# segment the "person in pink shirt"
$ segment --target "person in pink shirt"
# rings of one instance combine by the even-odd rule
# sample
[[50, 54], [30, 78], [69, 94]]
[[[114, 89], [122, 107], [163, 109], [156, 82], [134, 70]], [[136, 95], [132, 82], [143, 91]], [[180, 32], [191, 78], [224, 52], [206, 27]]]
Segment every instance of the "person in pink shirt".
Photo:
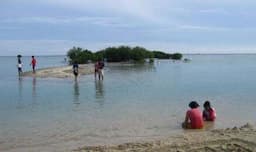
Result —
[[34, 56], [32, 56], [31, 64], [30, 65], [32, 66], [33, 72], [34, 74], [35, 72], [36, 60]]
[[203, 115], [202, 114], [201, 110], [199, 109], [199, 105], [196, 101], [192, 101], [189, 103], [189, 107], [192, 108], [186, 112], [186, 115], [185, 120], [182, 125], [183, 128], [188, 129], [200, 129], [204, 127]]
[[205, 101], [204, 106], [203, 117], [205, 121], [215, 121], [216, 117], [216, 113], [215, 109], [211, 107], [211, 105], [209, 101]]

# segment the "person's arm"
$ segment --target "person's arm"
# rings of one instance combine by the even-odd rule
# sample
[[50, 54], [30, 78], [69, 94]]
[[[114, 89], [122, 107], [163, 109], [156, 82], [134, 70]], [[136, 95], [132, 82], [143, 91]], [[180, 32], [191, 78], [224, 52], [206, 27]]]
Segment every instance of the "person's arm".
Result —
[[186, 112], [185, 120], [182, 124], [182, 126], [185, 130], [186, 129], [190, 128], [189, 121], [189, 111]]
[[186, 124], [189, 123], [189, 111], [186, 112], [185, 121], [184, 121]]
[[204, 109], [203, 114], [203, 120], [206, 120], [207, 118], [206, 111]]

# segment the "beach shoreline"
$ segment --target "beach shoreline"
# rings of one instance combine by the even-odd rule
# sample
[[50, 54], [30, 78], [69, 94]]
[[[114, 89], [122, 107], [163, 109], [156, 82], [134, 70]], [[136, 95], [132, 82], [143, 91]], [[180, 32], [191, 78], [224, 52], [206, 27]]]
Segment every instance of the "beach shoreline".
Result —
[[256, 132], [255, 127], [248, 123], [240, 127], [236, 127], [223, 129], [217, 129], [205, 131], [199, 130], [188, 130], [181, 134], [158, 140], [142, 142], [132, 142], [116, 145], [110, 145], [88, 146], [83, 146], [73, 150], [75, 152], [96, 152], [103, 151], [112, 152], [131, 151], [135, 151], [144, 152], [142, 151], [153, 152], [157, 151], [160, 152], [206, 152], [204, 151], [215, 152], [229, 151], [238, 152], [256, 152]]

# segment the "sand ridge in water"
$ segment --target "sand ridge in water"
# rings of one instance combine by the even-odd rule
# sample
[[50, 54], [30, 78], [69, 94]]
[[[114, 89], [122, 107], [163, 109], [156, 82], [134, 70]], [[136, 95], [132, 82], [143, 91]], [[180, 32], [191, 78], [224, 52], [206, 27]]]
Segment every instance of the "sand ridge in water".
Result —
[[178, 136], [170, 137], [166, 139], [149, 142], [139, 143], [128, 143], [122, 144], [115, 146], [87, 146], [76, 149], [74, 152], [115, 152], [128, 151], [126, 152], [132, 151], [145, 152], [143, 151], [150, 152], [256, 152], [256, 131], [251, 124], [247, 124], [239, 128], [237, 127], [224, 129], [220, 129], [208, 131], [190, 131]]
[[[72, 66], [63, 66], [61, 67], [53, 67], [40, 69], [36, 69], [36, 72], [34, 73], [31, 71], [26, 72], [22, 73], [22, 76], [29, 77], [33, 77], [46, 78], [50, 77], [51, 78], [65, 78], [74, 77], [73, 73]], [[79, 75], [85, 75], [94, 73], [94, 65], [92, 64], [82, 64], [80, 65], [79, 66]]]

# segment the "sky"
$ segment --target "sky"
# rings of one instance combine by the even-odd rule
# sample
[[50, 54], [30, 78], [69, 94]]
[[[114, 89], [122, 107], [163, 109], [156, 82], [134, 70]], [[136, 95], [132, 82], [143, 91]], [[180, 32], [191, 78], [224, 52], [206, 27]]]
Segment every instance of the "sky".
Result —
[[91, 50], [94, 52], [105, 48], [111, 46], [129, 45], [130, 46], [141, 46], [151, 50], [158, 50], [171, 53], [175, 52], [188, 53], [256, 53], [256, 0], [160, 0], [60, 0], [0, 0], [0, 56], [4, 56], [21, 54], [26, 55], [64, 55], [68, 50], [74, 46], [80, 47]]

